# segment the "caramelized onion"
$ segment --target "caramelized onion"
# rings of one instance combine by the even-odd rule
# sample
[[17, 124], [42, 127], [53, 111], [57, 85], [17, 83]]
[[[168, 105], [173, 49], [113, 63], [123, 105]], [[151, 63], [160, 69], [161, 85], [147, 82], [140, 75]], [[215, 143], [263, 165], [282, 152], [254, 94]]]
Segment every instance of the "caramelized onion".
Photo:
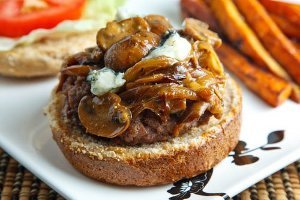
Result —
[[222, 117], [223, 109], [223, 99], [219, 96], [218, 91], [216, 87], [215, 86], [212, 90], [213, 94], [209, 100], [209, 102], [211, 105], [208, 110], [218, 119], [220, 119]]
[[141, 113], [145, 110], [149, 110], [151, 111], [163, 121], [165, 121], [167, 120], [167, 116], [166, 109], [165, 105], [162, 100], [156, 99], [152, 99], [146, 102], [141, 102], [138, 104], [133, 104], [135, 105], [131, 108], [133, 119], [134, 119]]
[[120, 104], [121, 100], [119, 96], [115, 94], [111, 93], [106, 94], [99, 97], [86, 96], [82, 98], [79, 104], [78, 111], [79, 118], [82, 124], [86, 129], [86, 131], [94, 135], [109, 138], [113, 138], [121, 134], [129, 127], [131, 119], [131, 111], [126, 107]]
[[164, 80], [166, 77], [165, 75], [160, 73], [161, 74], [155, 74], [148, 76], [146, 76], [136, 80], [137, 81], [127, 83], [126, 85], [126, 89], [130, 89], [135, 87], [148, 84], [153, 83], [158, 83]]
[[177, 84], [171, 83], [166, 83], [162, 84], [150, 85], [141, 86], [127, 90], [126, 91], [121, 93], [120, 96], [123, 100], [129, 103], [133, 103], [138, 102], [142, 100], [162, 98], [169, 100], [174, 99], [179, 99], [198, 100], [199, 97], [197, 96], [196, 92], [195, 92], [190, 89]]
[[133, 118], [137, 117], [141, 112], [147, 109], [152, 111], [164, 121], [169, 117], [169, 113], [175, 113], [184, 110], [186, 107], [186, 99], [194, 101], [199, 98], [195, 92], [189, 89], [174, 83], [164, 83], [166, 84], [161, 84], [140, 86], [132, 89], [127, 90], [119, 95], [126, 103], [127, 101], [127, 106], [132, 110]]
[[186, 99], [174, 99], [172, 100], [166, 100], [166, 105], [168, 112], [170, 112], [172, 114], [180, 112], [185, 110], [187, 105], [186, 104]]
[[107, 23], [106, 27], [99, 30], [97, 34], [97, 44], [101, 49], [105, 51], [113, 44], [128, 36], [132, 35], [140, 31], [149, 31], [150, 27], [148, 23], [143, 18], [137, 17], [133, 17], [135, 18], [131, 18], [120, 21], [119, 22], [115, 21]]
[[218, 75], [222, 76], [224, 73], [223, 66], [218, 57], [212, 46], [208, 44], [205, 42], [198, 41], [193, 44], [193, 48], [195, 52], [197, 55], [196, 56], [201, 67], [202, 67], [217, 75]]
[[125, 73], [124, 77], [127, 82], [131, 82], [135, 80], [139, 77], [149, 74], [152, 72], [154, 72], [156, 70], [163, 69], [172, 66], [174, 63], [178, 62], [177, 60], [172, 58], [162, 56], [156, 58], [146, 59], [139, 62], [132, 67], [128, 69]]
[[208, 108], [209, 107], [209, 103], [205, 102], [202, 102], [201, 101], [193, 103], [193, 105], [189, 107], [189, 108], [183, 115], [180, 122], [175, 126], [174, 131], [174, 135], [177, 136], [179, 135], [181, 131], [187, 123], [192, 123], [199, 120], [200, 118]]
[[216, 77], [214, 77], [210, 74], [206, 74], [206, 75], [199, 77], [198, 77], [193, 80], [187, 80], [189, 79], [184, 80], [184, 85], [197, 93], [200, 98], [205, 101], [209, 101], [212, 95], [211, 87], [214, 85], [219, 83], [223, 83], [223, 80], [216, 79]]
[[138, 104], [133, 104], [133, 107], [131, 108], [133, 119], [134, 119], [141, 113], [145, 110], [149, 110], [153, 112], [155, 114], [164, 122], [168, 120], [169, 118], [169, 113], [173, 114], [182, 111], [186, 109], [186, 100], [184, 99], [178, 99], [166, 100], [154, 98], [153, 98], [146, 102], [141, 102]]
[[183, 99], [194, 100], [194, 101], [198, 100], [198, 98], [197, 94], [193, 91], [185, 87], [175, 84], [168, 87], [162, 87], [160, 91], [159, 90], [158, 95], [162, 96], [167, 99]]
[[196, 42], [197, 40], [205, 42], [215, 47], [217, 47], [221, 46], [222, 42], [222, 41], [215, 32], [210, 31], [207, 24], [195, 19], [191, 18], [186, 18], [184, 21], [184, 33], [189, 36], [192, 37]]
[[156, 70], [151, 73], [146, 73], [151, 75], [149, 75], [143, 76], [133, 82], [130, 82], [126, 84], [126, 88], [129, 89], [142, 85], [152, 84], [163, 83], [176, 83], [181, 84], [182, 81], [186, 78], [186, 74], [188, 70], [185, 63], [178, 62], [173, 65], [169, 67]]

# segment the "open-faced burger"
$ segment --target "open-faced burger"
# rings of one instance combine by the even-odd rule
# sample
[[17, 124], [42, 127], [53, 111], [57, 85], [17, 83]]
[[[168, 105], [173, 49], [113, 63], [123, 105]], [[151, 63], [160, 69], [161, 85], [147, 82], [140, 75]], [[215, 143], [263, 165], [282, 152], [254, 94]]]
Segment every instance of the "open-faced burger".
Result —
[[61, 71], [59, 84], [54, 91], [50, 102], [47, 108], [47, 113], [54, 138], [65, 156], [74, 167], [84, 174], [100, 181], [122, 185], [128, 185], [147, 186], [167, 183], [179, 180], [184, 177], [191, 177], [210, 169], [226, 157], [238, 142], [240, 127], [241, 97], [240, 90], [234, 81], [224, 73], [223, 67], [213, 49], [221, 45], [221, 41], [216, 34], [208, 30], [208, 25], [193, 19], [185, 19], [183, 30], [176, 30], [165, 17], [157, 15], [149, 15], [144, 17], [136, 17], [107, 23], [106, 27], [99, 30], [97, 36], [97, 47], [88, 49], [66, 60]]

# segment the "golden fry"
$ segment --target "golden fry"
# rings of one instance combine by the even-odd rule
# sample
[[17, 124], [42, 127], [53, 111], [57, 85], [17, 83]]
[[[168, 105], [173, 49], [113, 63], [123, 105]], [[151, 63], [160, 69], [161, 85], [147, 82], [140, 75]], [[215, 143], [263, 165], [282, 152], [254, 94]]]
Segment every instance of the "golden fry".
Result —
[[291, 85], [286, 81], [264, 71], [258, 68], [254, 65], [249, 63], [245, 57], [244, 57], [235, 50], [229, 46], [223, 43], [223, 44], [217, 51], [218, 54], [221, 61], [226, 67], [229, 70], [245, 83], [246, 86], [261, 98], [266, 101], [270, 105], [275, 107], [283, 103], [290, 96], [291, 92]]
[[255, 34], [246, 23], [240, 13], [239, 13], [232, 0], [211, 0], [210, 5], [213, 12], [230, 41], [243, 52], [247, 55], [256, 63], [260, 66], [285, 79], [289, 78], [288, 74], [284, 71], [280, 65], [274, 60], [266, 50], [258, 39]]
[[214, 16], [208, 6], [204, 1], [205, 0], [182, 0], [180, 1], [182, 12], [186, 14], [187, 16], [184, 17], [193, 17], [198, 19], [208, 24], [211, 30], [213, 30], [219, 33], [221, 32], [219, 26], [218, 28], [217, 22]]
[[291, 40], [291, 41], [296, 49], [297, 49], [299, 56], [300, 54], [300, 42]]
[[278, 27], [272, 20], [261, 4], [256, 0], [247, 1], [243, 0], [234, 0], [234, 1], [241, 12], [244, 16], [251, 27], [256, 33], [266, 48], [271, 54], [287, 71], [295, 81], [299, 84], [300, 82], [300, 57], [296, 49], [286, 36], [282, 33]]
[[285, 18], [278, 16], [279, 15], [270, 14], [270, 15], [272, 19], [278, 26], [284, 34], [290, 37], [300, 39], [300, 28], [299, 26], [294, 24], [290, 22]]
[[259, 0], [262, 5], [271, 13], [273, 13], [282, 17], [295, 24], [300, 25], [300, 5], [282, 2], [271, 0]]
[[292, 100], [297, 103], [300, 103], [300, 86], [292, 83], [292, 92], [290, 97], [291, 99]]

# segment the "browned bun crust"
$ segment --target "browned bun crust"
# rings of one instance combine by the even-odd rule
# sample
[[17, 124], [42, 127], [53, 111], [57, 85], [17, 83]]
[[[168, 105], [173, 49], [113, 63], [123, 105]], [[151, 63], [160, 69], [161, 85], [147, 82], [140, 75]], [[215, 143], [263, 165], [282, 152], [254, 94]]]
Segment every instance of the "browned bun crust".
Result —
[[81, 51], [85, 48], [90, 47], [95, 45], [96, 35], [96, 31], [91, 31], [87, 32], [72, 32], [68, 33], [64, 32], [60, 33], [56, 33], [43, 38], [29, 45], [21, 45], [16, 47], [9, 51], [0, 51], [0, 75], [12, 77], [35, 77], [55, 75], [58, 73], [63, 62], [66, 57], [74, 54]]
[[191, 177], [208, 170], [212, 168], [228, 155], [229, 152], [233, 150], [238, 141], [240, 129], [241, 99], [240, 89], [232, 79], [228, 78], [226, 83], [225, 112], [223, 117], [219, 120], [212, 117], [207, 124], [194, 128], [187, 133], [166, 142], [158, 142], [154, 144], [147, 144], [139, 146], [119, 146], [95, 139], [86, 134], [82, 133], [78, 130], [68, 128], [61, 114], [61, 109], [64, 102], [64, 96], [59, 93], [54, 94], [50, 103], [47, 109], [47, 114], [50, 120], [50, 124], [53, 134], [55, 140], [65, 156], [74, 167], [84, 174], [97, 180], [109, 183], [121, 185], [127, 185], [148, 186], [168, 183], [180, 180], [185, 177]]

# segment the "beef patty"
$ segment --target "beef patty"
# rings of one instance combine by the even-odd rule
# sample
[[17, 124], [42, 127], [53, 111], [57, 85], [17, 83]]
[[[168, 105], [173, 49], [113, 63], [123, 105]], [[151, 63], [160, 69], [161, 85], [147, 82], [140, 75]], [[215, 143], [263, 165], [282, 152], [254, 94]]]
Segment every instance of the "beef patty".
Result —
[[[109, 140], [116, 144], [136, 145], [139, 144], [148, 144], [161, 141], [165, 141], [173, 135], [173, 130], [175, 126], [178, 119], [175, 115], [171, 115], [167, 121], [163, 122], [152, 112], [149, 110], [145, 110], [134, 119], [132, 121], [128, 129], [124, 133], [117, 137]], [[82, 130], [86, 129], [82, 126], [78, 116], [78, 106], [81, 99], [86, 95], [90, 95], [90, 84], [87, 82], [85, 77], [79, 76], [68, 76], [64, 82], [62, 88], [62, 92], [66, 97], [65, 105], [62, 111], [62, 115], [67, 118], [71, 126], [79, 126]], [[208, 111], [202, 117], [200, 121], [188, 124], [183, 128], [181, 132], [183, 132], [191, 127], [196, 126], [200, 123], [204, 123], [211, 115]], [[106, 140], [106, 138], [102, 138]]]

